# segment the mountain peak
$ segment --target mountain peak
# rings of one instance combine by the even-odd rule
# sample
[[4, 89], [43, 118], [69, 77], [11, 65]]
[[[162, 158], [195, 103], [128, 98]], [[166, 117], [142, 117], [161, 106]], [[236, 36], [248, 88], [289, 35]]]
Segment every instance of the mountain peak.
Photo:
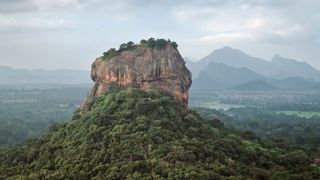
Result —
[[[112, 87], [115, 86], [122, 88], [139, 88], [147, 91], [156, 90], [173, 97], [178, 103], [186, 107], [188, 103], [188, 91], [191, 85], [191, 72], [186, 68], [185, 63], [179, 52], [175, 47], [168, 45], [149, 47], [147, 43], [134, 45], [132, 41], [129, 48], [121, 49], [121, 46], [125, 47], [130, 45], [121, 45], [119, 50], [111, 49], [108, 52], [104, 53], [104, 56], [96, 59], [92, 66], [91, 75], [92, 79], [95, 83], [82, 107], [83, 110], [90, 110], [91, 101], [104, 94]], [[164, 41], [159, 44], [172, 43], [168, 41]], [[152, 40], [157, 42], [160, 40]]]
[[269, 62], [266, 61], [255, 57], [253, 57], [245, 53], [238, 49], [237, 49], [227, 46], [224, 47], [219, 49], [214, 50], [211, 54], [210, 54], [199, 61], [199, 62], [204, 64], [203, 67], [204, 67], [210, 62], [222, 63], [228, 66], [235, 68], [245, 68], [250, 69], [257, 73], [264, 71], [265, 68]]
[[279, 59], [283, 59], [279, 54], [275, 54], [272, 59], [272, 61], [274, 61]]
[[298, 61], [291, 59], [283, 57], [278, 54], [277, 54], [273, 56], [272, 61], [272, 62], [283, 61], [288, 61], [286, 62], [290, 61], [289, 62], [291, 61], [298, 62]]
[[214, 50], [212, 53], [212, 54], [215, 53], [235, 53], [246, 54], [244, 53], [238, 49], [233, 48], [229, 46], [225, 46], [219, 49]]
[[280, 62], [295, 63], [300, 63], [309, 64], [303, 61], [296, 61], [298, 60], [283, 57], [278, 54], [277, 54], [273, 56], [272, 61], [273, 62]]
[[234, 49], [233, 48], [229, 46], [225, 46], [220, 49], [227, 50], [236, 50]]

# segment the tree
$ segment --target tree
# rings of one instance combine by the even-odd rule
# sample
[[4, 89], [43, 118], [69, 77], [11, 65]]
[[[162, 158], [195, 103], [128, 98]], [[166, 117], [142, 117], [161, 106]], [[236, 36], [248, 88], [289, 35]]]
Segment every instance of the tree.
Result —
[[149, 38], [147, 42], [147, 44], [150, 48], [154, 48], [156, 46], [156, 42], [154, 38]]
[[105, 51], [103, 54], [103, 59], [108, 59], [116, 55], [116, 49], [114, 48], [109, 49], [106, 53]]
[[171, 41], [171, 46], [175, 49], [177, 49], [178, 45], [174, 40], [172, 43]]
[[224, 123], [218, 119], [212, 119], [214, 120], [209, 120], [208, 123], [212, 126], [216, 128], [221, 129], [224, 127]]
[[166, 46], [168, 42], [164, 39], [158, 39], [156, 42], [156, 48], [160, 48], [159, 49], [166, 47]]
[[120, 51], [123, 50], [127, 49], [127, 44], [124, 43], [120, 45], [119, 49]]
[[107, 56], [111, 54], [116, 52], [116, 49], [114, 48], [110, 48], [108, 51], [103, 53], [104, 56]]
[[147, 44], [147, 40], [143, 39], [140, 41], [140, 44]]
[[131, 48], [134, 47], [134, 42], [130, 41], [127, 43], [127, 48]]

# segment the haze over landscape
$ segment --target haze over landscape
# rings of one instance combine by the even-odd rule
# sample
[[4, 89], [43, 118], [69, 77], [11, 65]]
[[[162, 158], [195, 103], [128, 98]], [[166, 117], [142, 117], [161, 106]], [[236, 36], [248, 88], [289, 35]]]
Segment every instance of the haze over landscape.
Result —
[[122, 0], [1, 0], [0, 5], [0, 179], [177, 179], [240, 180], [244, 179], [265, 180], [320, 180], [320, 1], [314, 0], [183, 0], [172, 1]]

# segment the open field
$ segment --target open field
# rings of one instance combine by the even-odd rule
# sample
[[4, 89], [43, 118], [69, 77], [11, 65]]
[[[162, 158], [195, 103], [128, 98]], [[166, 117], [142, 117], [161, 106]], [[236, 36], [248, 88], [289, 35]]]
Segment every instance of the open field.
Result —
[[302, 111], [277, 111], [277, 113], [282, 113], [288, 115], [295, 115], [300, 117], [309, 118], [313, 117], [314, 116], [320, 116], [320, 112], [310, 111], [304, 111], [306, 112]]
[[236, 108], [245, 107], [242, 105], [234, 104], [230, 104], [222, 103], [218, 101], [213, 101], [203, 102], [197, 101], [193, 101], [190, 105], [190, 107], [200, 107], [213, 109], [222, 110], [228, 110], [232, 108]]

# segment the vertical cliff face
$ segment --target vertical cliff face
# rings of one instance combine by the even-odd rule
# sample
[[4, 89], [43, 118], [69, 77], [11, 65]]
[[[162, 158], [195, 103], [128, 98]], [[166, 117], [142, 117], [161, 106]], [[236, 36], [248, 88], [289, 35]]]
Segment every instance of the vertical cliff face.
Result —
[[92, 80], [95, 82], [88, 95], [85, 101], [81, 106], [81, 109], [86, 110], [90, 110], [90, 103], [94, 98], [107, 92], [110, 87], [115, 85], [121, 88], [139, 88], [147, 91], [152, 90], [156, 90], [174, 98], [176, 102], [187, 108], [189, 98], [188, 91], [191, 85], [191, 72], [186, 67], [183, 59], [177, 49], [171, 46], [167, 46], [163, 48], [152, 48], [141, 46], [137, 46], [135, 49], [120, 51], [118, 54], [108, 59], [105, 59], [101, 57], [96, 59], [92, 66], [91, 75]]

